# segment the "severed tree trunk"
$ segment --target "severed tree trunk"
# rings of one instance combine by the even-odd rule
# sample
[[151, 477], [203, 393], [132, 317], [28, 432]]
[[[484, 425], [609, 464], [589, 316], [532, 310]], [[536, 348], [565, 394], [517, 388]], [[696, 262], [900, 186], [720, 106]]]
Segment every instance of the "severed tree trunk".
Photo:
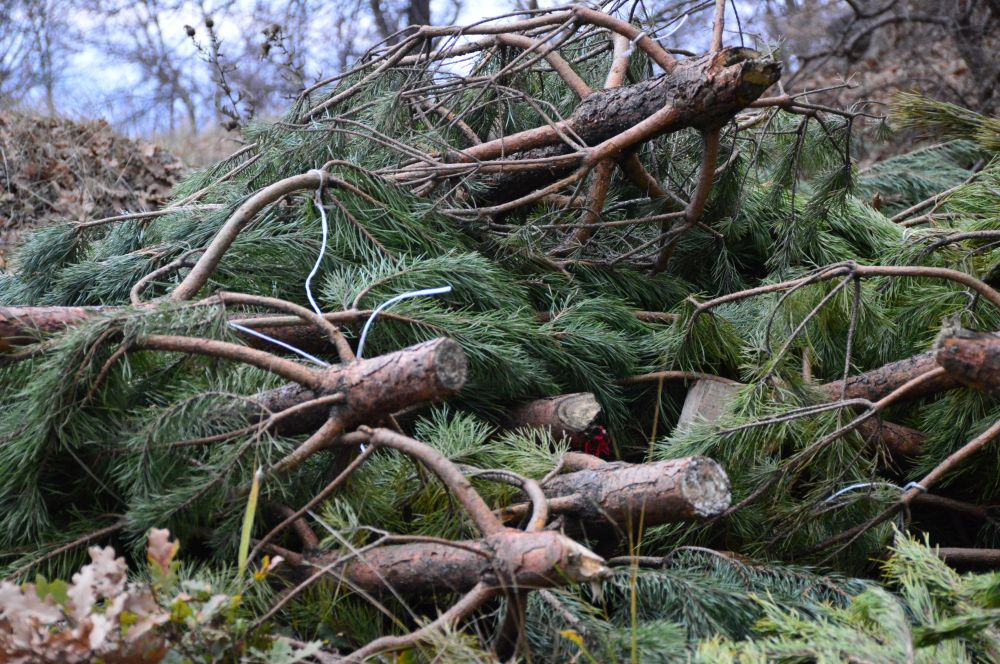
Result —
[[480, 582], [499, 588], [539, 589], [598, 580], [608, 573], [604, 560], [583, 546], [563, 535], [553, 531], [524, 532], [513, 529], [505, 529], [481, 540], [457, 542], [451, 545], [443, 542], [418, 542], [373, 548], [339, 562], [340, 553], [328, 553], [302, 560], [313, 567], [331, 567], [331, 573], [343, 579], [350, 588], [372, 594], [398, 593], [408, 596], [468, 591]]
[[[881, 367], [848, 378], [846, 382], [845, 399], [861, 398], [876, 401], [892, 392], [911, 380], [938, 367], [934, 350], [889, 363]], [[951, 375], [943, 375], [935, 379], [926, 381], [907, 393], [906, 398], [910, 400], [919, 398], [958, 387], [961, 383]], [[844, 381], [834, 381], [823, 385], [822, 388], [830, 401], [840, 400]]]
[[1000, 338], [993, 334], [960, 330], [946, 331], [939, 340], [934, 356], [937, 363], [947, 371], [947, 376], [961, 384], [981, 391], [994, 392], [1000, 388]]
[[[324, 389], [317, 391], [294, 383], [262, 393], [255, 398], [266, 410], [276, 413], [328, 394], [342, 393], [345, 401], [333, 405], [310, 410], [281, 422], [277, 430], [289, 436], [314, 430], [331, 418], [339, 419], [344, 430], [382, 419], [395, 412], [411, 406], [433, 402], [456, 394], [465, 383], [467, 376], [467, 358], [460, 345], [451, 339], [439, 338], [388, 354], [332, 367], [323, 373]], [[255, 408], [252, 416], [260, 417]]]
[[[561, 514], [587, 528], [606, 528], [612, 525], [624, 529], [635, 529], [640, 524], [651, 526], [669, 522], [698, 520], [719, 515], [729, 507], [731, 498], [729, 478], [719, 464], [705, 457], [696, 456], [679, 459], [639, 464], [619, 462], [602, 464], [588, 469], [557, 476], [547, 481], [542, 488], [549, 501], [550, 513]], [[504, 518], [517, 519], [524, 517], [530, 510], [529, 504], [517, 504], [505, 510]]]
[[[708, 129], [720, 126], [754, 101], [780, 77], [782, 65], [747, 48], [727, 48], [717, 53], [682, 61], [669, 73], [632, 85], [596, 92], [586, 97], [560, 128], [562, 132], [577, 136], [588, 146], [593, 147], [616, 137], [617, 153], [660, 135], [688, 128]], [[558, 130], [550, 126], [524, 132], [472, 147], [455, 155], [459, 160], [469, 161], [503, 156], [508, 161], [557, 157], [575, 151], [561, 142]], [[486, 189], [476, 199], [489, 203], [512, 200], [557, 180], [576, 168], [575, 163], [538, 170], [504, 172], [485, 180]]]
[[579, 449], [598, 424], [602, 416], [602, 408], [592, 393], [574, 393], [535, 400], [517, 408], [509, 414], [507, 423], [510, 428], [528, 427], [549, 429], [554, 439], [568, 438], [572, 446]]

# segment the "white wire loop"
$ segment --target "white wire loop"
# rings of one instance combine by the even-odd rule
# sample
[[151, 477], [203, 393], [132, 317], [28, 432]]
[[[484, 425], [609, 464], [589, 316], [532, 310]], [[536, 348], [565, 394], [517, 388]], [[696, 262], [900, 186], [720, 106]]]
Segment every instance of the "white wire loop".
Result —
[[332, 365], [288, 343], [252, 329], [235, 323], [229, 322], [230, 327], [255, 337], [266, 340], [299, 355], [304, 358], [322, 367], [327, 368]]
[[390, 306], [400, 301], [416, 297], [436, 295], [450, 292], [452, 288], [451, 284], [440, 287], [423, 289], [408, 292], [397, 295], [384, 302], [375, 309], [364, 325], [359, 341], [356, 355], [358, 359], [362, 359], [365, 342], [368, 334], [378, 314]]
[[311, 288], [311, 282], [317, 273], [324, 257], [327, 245], [329, 230], [328, 220], [324, 207], [322, 199], [322, 193], [326, 184], [327, 174], [325, 170], [318, 169], [314, 169], [308, 172], [309, 174], [316, 173], [320, 174], [320, 183], [314, 195], [314, 203], [319, 211], [321, 219], [322, 235], [322, 240], [319, 254], [314, 264], [305, 281], [305, 289], [308, 300], [313, 309], [318, 315], [322, 315], [322, 312], [313, 296]]
[[890, 487], [902, 491], [906, 489], [889, 482], [860, 482], [842, 488], [835, 492], [823, 501], [824, 504], [832, 501], [841, 495], [860, 489], [879, 486]]

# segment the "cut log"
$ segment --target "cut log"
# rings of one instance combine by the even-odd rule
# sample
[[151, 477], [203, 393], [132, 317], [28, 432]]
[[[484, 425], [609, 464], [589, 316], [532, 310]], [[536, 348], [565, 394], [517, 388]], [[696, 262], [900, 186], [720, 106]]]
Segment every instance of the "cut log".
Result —
[[345, 401], [329, 407], [316, 409], [282, 421], [278, 429], [284, 436], [313, 431], [329, 418], [336, 418], [346, 431], [361, 424], [375, 422], [395, 412], [414, 405], [430, 403], [456, 394], [464, 385], [467, 375], [467, 358], [460, 345], [453, 340], [439, 338], [388, 354], [333, 367], [322, 372], [324, 387], [320, 392], [293, 383], [259, 394], [256, 400], [270, 412], [279, 412], [327, 394], [342, 393]]
[[[578, 136], [586, 146], [594, 147], [614, 137], [620, 150], [664, 134], [691, 127], [705, 129], [721, 126], [738, 112], [748, 106], [780, 78], [781, 65], [749, 48], [728, 48], [717, 53], [680, 62], [671, 72], [636, 84], [592, 93], [581, 102], [559, 131], [553, 126], [544, 127], [478, 145], [456, 154], [457, 159], [475, 161], [500, 157], [516, 166], [517, 160], [547, 158], [570, 154], [573, 149], [561, 143], [560, 134]], [[520, 170], [501, 173], [488, 179], [486, 190], [477, 195], [477, 199], [489, 203], [512, 200], [557, 180], [576, 168], [575, 163], [530, 171]], [[635, 128], [627, 139], [618, 137]], [[655, 116], [661, 121], [651, 123]]]
[[[707, 457], [695, 457], [640, 464], [608, 463], [589, 469], [556, 476], [547, 481], [542, 489], [549, 500], [550, 513], [563, 515], [589, 529], [613, 526], [624, 529], [639, 527], [640, 520], [646, 527], [670, 522], [699, 520], [719, 515], [729, 507], [731, 498], [729, 478], [719, 464]], [[504, 510], [504, 519], [520, 519], [528, 513], [530, 505], [518, 504]]]
[[[886, 396], [909, 381], [938, 367], [934, 351], [930, 351], [901, 360], [889, 363], [881, 367], [847, 378], [844, 398], [849, 399], [861, 398], [876, 401]], [[908, 392], [905, 398], [910, 401], [958, 387], [960, 383], [955, 377], [945, 374], [937, 378], [926, 381]], [[835, 381], [822, 385], [823, 390], [830, 401], [840, 400], [844, 381]]]
[[511, 428], [531, 427], [549, 429], [554, 439], [567, 438], [575, 449], [581, 448], [600, 421], [603, 410], [592, 393], [574, 393], [535, 400], [517, 408], [510, 413], [507, 424]]
[[934, 355], [937, 363], [947, 371], [948, 377], [968, 387], [987, 392], [996, 392], [1000, 387], [1000, 338], [992, 334], [959, 330], [951, 330], [942, 335]]
[[481, 582], [497, 588], [539, 589], [599, 580], [609, 572], [602, 558], [564, 535], [553, 531], [525, 532], [513, 529], [505, 529], [481, 540], [457, 542], [453, 545], [435, 542], [418, 542], [373, 548], [347, 560], [341, 565], [334, 564], [339, 554], [328, 554], [306, 559], [314, 567], [326, 567], [333, 564], [332, 574], [340, 577], [353, 589], [373, 594], [385, 594], [392, 591], [407, 596], [465, 592]]

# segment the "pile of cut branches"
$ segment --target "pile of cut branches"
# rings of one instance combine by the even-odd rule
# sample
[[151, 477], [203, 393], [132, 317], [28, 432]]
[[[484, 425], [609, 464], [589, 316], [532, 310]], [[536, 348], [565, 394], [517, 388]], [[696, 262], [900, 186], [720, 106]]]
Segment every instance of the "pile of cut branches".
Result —
[[[156, 211], [54, 225], [29, 236], [0, 283], [0, 545], [7, 577], [31, 579], [49, 630], [76, 630], [73, 616], [90, 614], [94, 602], [45, 598], [46, 578], [65, 577], [83, 563], [86, 546], [109, 545], [138, 559], [152, 529], [169, 528], [192, 562], [171, 581], [237, 600], [205, 646], [234, 661], [279, 648], [290, 658], [356, 662], [388, 653], [438, 660], [761, 661], [771, 658], [974, 661], [999, 654], [996, 575], [961, 577], [947, 565], [994, 566], [1000, 411], [995, 399], [1000, 311], [995, 120], [918, 98], [903, 99], [894, 124], [918, 126], [946, 139], [857, 172], [851, 146], [889, 127], [884, 118], [819, 106], [779, 87], [780, 67], [755, 49], [723, 47], [725, 1], [718, 0], [710, 53], [678, 60], [655, 41], [657, 26], [633, 24], [618, 7], [539, 10], [465, 27], [425, 27], [368, 54], [346, 73], [305, 91], [282, 121], [250, 127], [239, 153], [178, 183], [171, 203]], [[149, 652], [190, 654], [174, 632], [177, 599], [158, 595], [171, 619], [150, 630]], [[135, 648], [123, 632], [107, 646]]]

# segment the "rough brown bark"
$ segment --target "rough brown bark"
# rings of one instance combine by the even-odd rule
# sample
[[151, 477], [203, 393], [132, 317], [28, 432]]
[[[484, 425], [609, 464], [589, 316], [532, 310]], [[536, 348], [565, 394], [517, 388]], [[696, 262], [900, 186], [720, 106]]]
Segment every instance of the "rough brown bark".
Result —
[[[843, 398], [850, 399], [861, 398], [875, 401], [887, 395], [911, 380], [938, 367], [934, 352], [930, 351], [884, 365], [873, 370], [849, 377], [846, 382], [846, 392]], [[907, 399], [915, 399], [958, 387], [960, 383], [952, 376], [944, 375], [936, 379], [925, 382], [907, 394]], [[834, 381], [821, 386], [830, 401], [841, 400], [841, 391], [845, 381]]]
[[[654, 131], [640, 137], [642, 141], [689, 127], [704, 129], [720, 126], [755, 100], [780, 77], [781, 65], [750, 49], [728, 48], [718, 53], [679, 62], [671, 72], [632, 85], [596, 92], [585, 98], [562, 127], [566, 133], [572, 132], [588, 146], [593, 147], [623, 134], [664, 109], [673, 109], [670, 119], [660, 124]], [[475, 146], [457, 154], [458, 159], [473, 161], [502, 157], [513, 162], [528, 158], [546, 158], [569, 154], [574, 150], [559, 143], [559, 132], [553, 127], [546, 127]], [[528, 172], [501, 173], [488, 180], [488, 189], [476, 198], [489, 203], [512, 200], [557, 180], [572, 171], [576, 166], [569, 165]], [[631, 146], [623, 144], [621, 150]]]
[[546, 588], [599, 579], [608, 574], [603, 559], [567, 537], [554, 531], [524, 532], [513, 529], [505, 529], [500, 532], [476, 541], [456, 542], [453, 546], [442, 542], [418, 542], [373, 548], [340, 564], [335, 564], [339, 554], [325, 554], [310, 560], [311, 565], [318, 568], [333, 565], [331, 573], [342, 578], [351, 588], [373, 594], [385, 594], [391, 590], [406, 596], [468, 591], [481, 581], [495, 588], [519, 587], [527, 589]]
[[606, 466], [608, 462], [598, 457], [589, 454], [577, 452], [569, 452], [564, 454], [561, 460], [561, 473], [568, 473]]
[[982, 391], [992, 392], [1000, 389], [1000, 338], [992, 334], [975, 332], [964, 330], [954, 330], [946, 333], [939, 339], [937, 348], [934, 354], [937, 363], [947, 371], [947, 376], [961, 384]]
[[935, 552], [946, 564], [960, 568], [982, 568], [995, 569], [1000, 568], [1000, 549], [959, 548], [945, 547], [934, 548]]
[[54, 333], [109, 308], [97, 307], [0, 307], [0, 352], [5, 352], [16, 346], [26, 345], [37, 341], [40, 335]]
[[896, 459], [917, 457], [922, 453], [926, 437], [924, 433], [916, 429], [902, 425], [874, 418], [870, 418], [860, 423], [857, 428], [858, 433], [866, 440], [877, 441], [883, 444]]
[[568, 438], [574, 447], [579, 447], [601, 419], [602, 409], [592, 393], [574, 393], [535, 400], [517, 408], [509, 414], [508, 424], [511, 428], [528, 427], [550, 429], [555, 439]]
[[[690, 457], [680, 459], [638, 464], [620, 462], [608, 463], [589, 469], [553, 477], [543, 485], [551, 513], [560, 514], [589, 528], [613, 525], [623, 529], [635, 529], [641, 524], [649, 526], [670, 522], [695, 520], [716, 516], [729, 507], [731, 498], [729, 480], [723, 469], [714, 461], [705, 457]], [[505, 518], [521, 518], [531, 508], [526, 505], [513, 505], [505, 511]]]
[[324, 389], [317, 391], [293, 383], [259, 394], [256, 400], [270, 412], [278, 412], [326, 394], [342, 393], [346, 400], [329, 408], [316, 409], [284, 421], [278, 427], [282, 434], [291, 435], [317, 429], [326, 419], [335, 418], [348, 430], [361, 424], [374, 422], [406, 407], [435, 401], [456, 394], [464, 384], [467, 374], [467, 359], [461, 347], [454, 340], [439, 338], [385, 355], [333, 367], [321, 372]]

